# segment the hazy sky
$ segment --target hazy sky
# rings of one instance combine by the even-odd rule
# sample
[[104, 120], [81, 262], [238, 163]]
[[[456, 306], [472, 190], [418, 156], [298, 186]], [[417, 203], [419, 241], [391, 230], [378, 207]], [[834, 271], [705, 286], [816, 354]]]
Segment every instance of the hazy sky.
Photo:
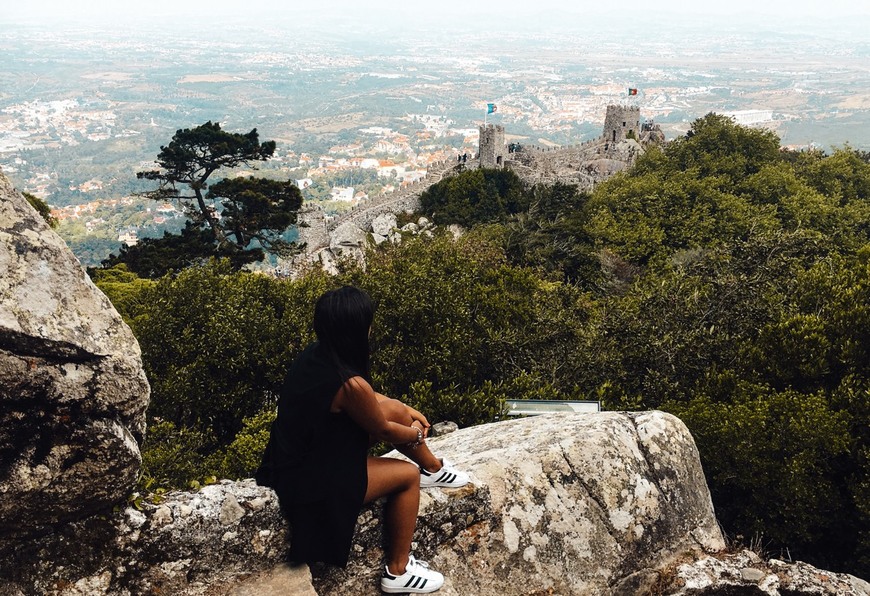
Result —
[[106, 0], [0, 0], [0, 13], [6, 17], [55, 15], [60, 17], [87, 16], [98, 14], [109, 16], [127, 16], [248, 12], [273, 12], [291, 15], [297, 13], [310, 16], [312, 12], [325, 9], [331, 12], [349, 12], [377, 16], [381, 14], [401, 12], [405, 16], [424, 18], [428, 15], [445, 16], [452, 14], [537, 13], [544, 11], [583, 13], [607, 11], [618, 6], [619, 10], [636, 12], [641, 15], [668, 12], [695, 15], [736, 15], [747, 14], [837, 18], [855, 15], [870, 16], [870, 1], [866, 0], [618, 0], [618, 2], [578, 0], [362, 0], [303, 0]]

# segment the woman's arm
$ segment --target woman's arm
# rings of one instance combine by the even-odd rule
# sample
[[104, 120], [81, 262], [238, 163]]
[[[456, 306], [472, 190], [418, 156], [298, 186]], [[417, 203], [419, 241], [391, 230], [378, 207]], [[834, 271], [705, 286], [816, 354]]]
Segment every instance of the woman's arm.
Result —
[[[428, 436], [428, 432], [431, 425], [429, 423], [426, 417], [419, 411], [406, 404], [402, 403], [412, 420], [413, 421], [418, 421], [425, 436]], [[377, 392], [374, 393], [378, 402], [390, 400], [387, 396]], [[395, 401], [400, 401], [396, 399]]]
[[345, 382], [333, 400], [331, 411], [345, 412], [353, 421], [361, 427], [374, 439], [394, 444], [416, 443], [419, 437], [417, 428], [403, 425], [386, 419], [378, 403], [380, 399], [367, 381], [361, 377], [354, 377]]

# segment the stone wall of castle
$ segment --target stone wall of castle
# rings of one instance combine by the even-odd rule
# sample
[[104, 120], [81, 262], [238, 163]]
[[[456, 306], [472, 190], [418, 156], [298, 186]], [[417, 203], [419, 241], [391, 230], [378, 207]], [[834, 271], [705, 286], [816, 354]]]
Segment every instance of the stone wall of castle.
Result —
[[299, 243], [306, 243], [306, 257], [300, 257], [297, 261], [312, 257], [322, 249], [330, 247], [331, 236], [343, 224], [350, 223], [362, 230], [368, 230], [375, 219], [382, 214], [419, 211], [421, 194], [446, 176], [477, 167], [494, 168], [509, 167], [529, 184], [552, 184], [558, 182], [577, 185], [581, 190], [589, 191], [599, 182], [630, 166], [643, 151], [643, 146], [629, 137], [651, 136], [656, 128], [663, 142], [659, 127], [648, 126], [649, 130], [642, 130], [639, 107], [612, 105], [607, 107], [603, 136], [575, 145], [556, 147], [545, 147], [524, 144], [507, 151], [504, 126], [492, 124], [480, 127], [479, 161], [462, 166], [451, 160], [431, 164], [425, 177], [414, 184], [400, 188], [393, 193], [378, 195], [356, 205], [350, 210], [335, 217], [328, 217], [318, 205], [308, 204], [299, 212]]
[[587, 152], [587, 150], [596, 148], [604, 142], [604, 135], [588, 140], [578, 144], [571, 145], [546, 147], [533, 144], [521, 144], [521, 151], [527, 153], [535, 153], [543, 155], [546, 154], [547, 158], [561, 153], [580, 152]]
[[452, 159], [431, 164], [428, 168], [427, 175], [418, 181], [389, 194], [378, 195], [356, 205], [351, 209], [328, 221], [326, 225], [327, 232], [332, 231], [341, 225], [349, 221], [365, 230], [377, 216], [383, 213], [398, 213], [418, 210], [420, 206], [420, 195], [431, 186], [441, 180], [447, 173], [456, 168], [456, 164]]
[[304, 204], [302, 208], [297, 212], [298, 244], [306, 244], [306, 252], [311, 253], [329, 245], [329, 232], [327, 226], [327, 217], [321, 206], [309, 202]]

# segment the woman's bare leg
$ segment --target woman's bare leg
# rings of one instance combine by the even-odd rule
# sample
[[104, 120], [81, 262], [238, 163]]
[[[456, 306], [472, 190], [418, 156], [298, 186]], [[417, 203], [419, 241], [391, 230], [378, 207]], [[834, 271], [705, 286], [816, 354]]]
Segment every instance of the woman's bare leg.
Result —
[[[442, 462], [432, 454], [427, 445], [425, 443], [414, 447], [403, 445], [393, 445], [401, 453], [429, 472], [435, 472], [440, 470], [442, 466]], [[378, 402], [386, 419], [407, 426], [411, 425], [412, 420], [405, 407], [402, 403], [394, 399], [387, 399]]]
[[398, 575], [404, 573], [408, 560], [419, 507], [420, 487], [420, 473], [416, 466], [400, 460], [388, 458], [368, 457], [367, 465], [368, 473], [368, 484], [364, 502], [368, 503], [382, 497], [388, 497], [385, 507], [384, 524], [387, 547], [386, 562], [389, 572]]

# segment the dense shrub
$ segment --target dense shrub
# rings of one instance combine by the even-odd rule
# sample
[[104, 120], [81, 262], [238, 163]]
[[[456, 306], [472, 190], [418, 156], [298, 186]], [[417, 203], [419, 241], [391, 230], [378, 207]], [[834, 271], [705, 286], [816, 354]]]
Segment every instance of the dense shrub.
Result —
[[287, 283], [263, 275], [232, 271], [225, 263], [214, 262], [204, 267], [187, 269], [175, 276], [161, 278], [142, 299], [146, 306], [132, 324], [142, 349], [145, 368], [153, 390], [149, 414], [183, 426], [209, 429], [220, 444], [229, 443], [241, 428], [243, 419], [257, 414], [268, 406], [275, 406], [280, 385], [292, 359], [313, 339], [310, 318], [311, 303], [328, 287], [329, 280], [324, 276], [312, 275], [299, 282]]
[[422, 211], [433, 216], [436, 223], [443, 224], [455, 223], [468, 227], [477, 223], [498, 221], [508, 215], [528, 209], [529, 199], [522, 182], [516, 174], [507, 169], [473, 169], [448, 178], [430, 187], [421, 196]]
[[233, 478], [237, 479], [252, 477], [259, 465], [269, 439], [271, 426], [276, 417], [276, 409], [271, 407], [254, 416], [243, 420], [242, 428], [230, 444], [214, 453], [207, 464], [207, 469], [220, 478]]
[[197, 481], [209, 474], [205, 463], [215, 442], [211, 433], [195, 428], [179, 427], [169, 421], [150, 419], [142, 452], [142, 466], [140, 472], [140, 486], [149, 490], [161, 487], [187, 488], [191, 481]]
[[805, 394], [790, 390], [778, 392], [764, 386], [754, 386], [739, 382], [729, 402], [717, 402], [700, 394], [687, 403], [668, 404], [664, 407], [682, 418], [693, 432], [705, 466], [717, 514], [729, 530], [748, 536], [763, 536], [766, 546], [775, 549], [789, 549], [791, 556], [801, 559], [812, 558], [830, 567], [842, 564], [842, 555], [855, 550], [861, 519], [854, 507], [842, 471], [851, 446], [848, 414], [831, 407], [829, 396], [823, 393]]
[[484, 381], [500, 382], [524, 373], [536, 374], [551, 383], [570, 386], [575, 380], [569, 363], [577, 356], [572, 348], [589, 306], [584, 294], [570, 285], [542, 280], [533, 270], [509, 265], [500, 247], [479, 235], [469, 234], [455, 242], [448, 233], [431, 238], [424, 237], [373, 252], [368, 256], [366, 271], [358, 270], [346, 278], [369, 292], [377, 305], [373, 334], [374, 353], [373, 363], [376, 380], [385, 393], [398, 396], [407, 393], [412, 383], [423, 381], [431, 383], [434, 390], [466, 391], [480, 387]]

